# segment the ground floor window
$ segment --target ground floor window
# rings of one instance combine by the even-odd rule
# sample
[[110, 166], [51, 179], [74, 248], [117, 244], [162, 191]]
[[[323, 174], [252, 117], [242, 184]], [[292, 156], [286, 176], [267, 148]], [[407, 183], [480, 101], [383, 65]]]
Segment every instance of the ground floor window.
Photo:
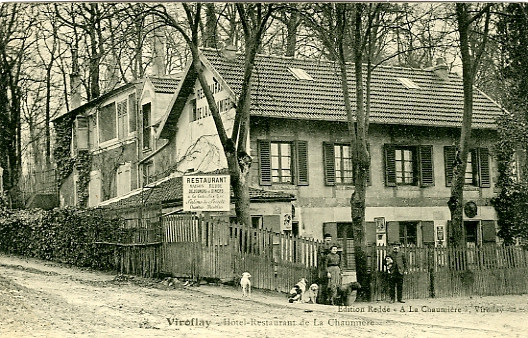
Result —
[[417, 245], [417, 228], [418, 222], [401, 221], [399, 225], [399, 239], [401, 244], [406, 246], [411, 245]]
[[342, 249], [341, 254], [342, 263], [341, 266], [343, 270], [356, 270], [355, 262], [354, 239], [351, 222], [337, 222], [337, 240]]

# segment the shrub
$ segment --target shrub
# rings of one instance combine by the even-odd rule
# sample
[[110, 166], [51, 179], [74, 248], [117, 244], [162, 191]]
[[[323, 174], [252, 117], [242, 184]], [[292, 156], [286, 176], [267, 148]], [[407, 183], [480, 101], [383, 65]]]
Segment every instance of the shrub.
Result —
[[61, 209], [56, 208], [50, 211], [44, 211], [39, 209], [27, 210], [18, 210], [0, 209], [0, 251], [13, 254], [60, 262], [82, 267], [89, 267], [104, 270], [115, 269], [115, 259], [116, 247], [107, 243], [118, 242], [122, 232], [122, 221], [118, 219], [107, 219], [99, 209], [86, 209], [69, 207]]

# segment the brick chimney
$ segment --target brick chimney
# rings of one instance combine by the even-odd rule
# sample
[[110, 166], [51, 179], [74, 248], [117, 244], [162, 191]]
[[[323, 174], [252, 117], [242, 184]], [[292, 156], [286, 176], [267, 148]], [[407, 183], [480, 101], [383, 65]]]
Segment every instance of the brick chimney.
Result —
[[433, 68], [434, 73], [443, 80], [445, 81], [449, 81], [449, 76], [448, 67], [446, 63], [444, 58], [437, 58], [436, 60], [436, 64]]
[[166, 69], [165, 70], [164, 54], [164, 50], [163, 33], [159, 29], [155, 29], [152, 41], [152, 49], [153, 53], [152, 64], [152, 69], [151, 74], [154, 76], [161, 76], [165, 75]]
[[231, 42], [227, 42], [223, 48], [222, 49], [222, 54], [226, 60], [232, 61], [236, 60], [236, 56], [237, 48]]
[[70, 75], [70, 102], [71, 110], [75, 109], [81, 105], [81, 95], [80, 91], [81, 87], [81, 81], [79, 68], [78, 57], [78, 52], [75, 48], [71, 50], [72, 54], [72, 72]]

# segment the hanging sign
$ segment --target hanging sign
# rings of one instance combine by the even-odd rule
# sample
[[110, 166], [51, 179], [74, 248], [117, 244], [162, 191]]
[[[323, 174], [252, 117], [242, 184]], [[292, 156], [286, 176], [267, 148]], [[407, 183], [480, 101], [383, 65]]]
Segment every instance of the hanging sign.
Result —
[[230, 211], [230, 175], [193, 175], [191, 176], [183, 176], [183, 211]]

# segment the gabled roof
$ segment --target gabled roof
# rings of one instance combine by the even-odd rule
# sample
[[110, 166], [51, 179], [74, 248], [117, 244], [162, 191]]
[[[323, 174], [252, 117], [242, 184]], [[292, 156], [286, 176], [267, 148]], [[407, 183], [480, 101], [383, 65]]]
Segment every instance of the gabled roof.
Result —
[[87, 102], [76, 108], [58, 115], [50, 120], [53, 121], [60, 119], [68, 115], [74, 117], [90, 108], [91, 108], [112, 97], [128, 90], [132, 87], [142, 84], [144, 82], [141, 80], [137, 80], [132, 82], [127, 83], [112, 90], [107, 92], [92, 100]]
[[176, 75], [160, 77], [150, 77], [148, 78], [152, 84], [156, 93], [164, 93], [173, 94], [177, 90], [182, 78], [182, 74], [178, 74]]
[[[334, 62], [261, 55], [256, 56], [252, 89], [251, 116], [311, 120], [336, 121], [346, 121], [339, 71], [339, 66]], [[454, 74], [449, 74], [449, 81], [444, 81], [432, 70], [384, 66], [379, 66], [373, 71], [371, 85], [371, 104], [370, 123], [449, 127], [460, 127], [462, 123], [463, 101], [463, 92], [462, 79]], [[232, 61], [223, 57], [219, 50], [203, 49], [202, 53], [206, 63], [218, 73], [238, 97], [240, 93], [244, 67], [244, 57], [241, 53]], [[502, 108], [482, 92], [475, 88], [474, 95], [473, 129], [496, 129], [496, 119], [502, 112]], [[355, 101], [355, 83], [354, 70], [351, 64], [348, 70], [349, 87], [352, 105]], [[295, 78], [289, 68], [303, 69], [313, 80], [309, 81]], [[401, 78], [410, 80], [419, 88], [409, 88], [402, 83]]]
[[[182, 176], [176, 177], [166, 177], [141, 189], [136, 190], [122, 197], [102, 202], [99, 206], [113, 208], [118, 208], [135, 207], [148, 204], [155, 204], [159, 203], [163, 205], [168, 205], [172, 204], [179, 205], [183, 204], [183, 189]], [[295, 196], [279, 191], [270, 191], [249, 187], [250, 202], [278, 202], [291, 201], [295, 200]], [[231, 192], [231, 198], [234, 197], [232, 190]]]

